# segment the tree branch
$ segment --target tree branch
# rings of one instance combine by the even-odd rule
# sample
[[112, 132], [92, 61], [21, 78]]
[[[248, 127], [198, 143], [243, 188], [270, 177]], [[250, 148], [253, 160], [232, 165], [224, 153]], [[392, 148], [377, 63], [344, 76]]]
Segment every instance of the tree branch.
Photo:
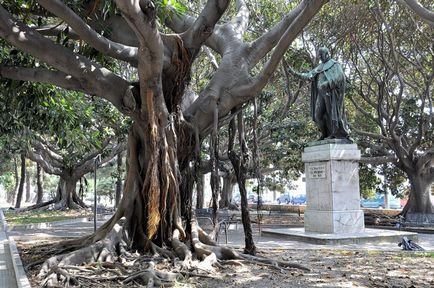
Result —
[[134, 66], [137, 66], [138, 48], [124, 45], [110, 40], [95, 31], [88, 25], [72, 10], [59, 0], [38, 0], [38, 3], [46, 9], [63, 20], [78, 34], [80, 38], [99, 51], [114, 58], [128, 62]]
[[0, 65], [0, 77], [16, 80], [36, 82], [48, 84], [52, 84], [65, 89], [70, 90], [86, 92], [81, 86], [81, 83], [70, 75], [64, 73], [60, 71], [52, 71], [47, 69], [41, 68], [12, 67]]
[[431, 148], [424, 152], [418, 159], [416, 164], [416, 168], [417, 170], [421, 170], [425, 168], [431, 168], [429, 167], [433, 166], [434, 158], [434, 147], [431, 147]]
[[308, 1], [305, 0], [300, 3], [292, 10], [284, 16], [284, 18], [267, 32], [262, 35], [254, 41], [251, 44], [252, 49], [250, 53], [251, 65], [253, 67], [274, 47], [275, 47], [290, 26], [308, 4]]
[[[152, 1], [148, 0], [136, 0], [128, 1], [116, 0], [116, 3], [124, 18], [135, 33], [140, 43], [139, 68], [139, 77], [142, 81], [141, 84], [150, 80], [158, 75], [161, 75], [163, 63], [163, 43], [157, 28], [155, 7]], [[150, 64], [146, 62], [150, 60]]]
[[174, 13], [173, 17], [168, 17], [165, 22], [166, 25], [175, 32], [178, 33], [182, 33], [186, 31], [194, 24], [195, 20], [195, 18], [187, 14], [183, 14], [175, 13], [175, 11], [172, 12]]
[[52, 24], [40, 26], [29, 26], [29, 27], [34, 29], [39, 33], [44, 36], [57, 36], [62, 33], [66, 35], [71, 39], [75, 40], [79, 40], [80, 39], [79, 35], [75, 33], [72, 29], [67, 29], [68, 25], [65, 24], [64, 21], [59, 22], [61, 23], [56, 24]]
[[434, 27], [434, 12], [424, 7], [416, 0], [398, 0], [396, 1], [402, 5], [406, 6], [419, 16], [420, 16], [422, 20], [429, 24], [432, 27]]
[[[201, 16], [197, 19], [189, 15], [176, 13], [173, 17], [166, 19], [166, 25], [171, 28], [175, 32], [180, 34], [192, 28], [193, 26], [198, 24], [199, 22], [208, 21], [211, 23], [214, 22], [212, 34], [210, 34], [206, 40], [206, 45], [217, 52], [222, 55], [223, 53], [223, 43], [224, 41], [221, 36], [222, 31], [225, 26], [221, 25], [214, 25], [220, 19], [221, 15], [216, 20], [216, 16], [213, 21], [205, 20], [208, 16], [204, 13], [205, 9], [210, 10], [206, 6], [215, 5], [209, 2], [217, 2], [215, 1], [209, 0], [204, 8], [201, 13]], [[203, 20], [199, 19], [199, 18], [204, 18]], [[229, 2], [228, 0], [223, 2]]]
[[[94, 170], [96, 158], [100, 155], [104, 153], [104, 150], [107, 150], [107, 147], [104, 147], [104, 148], [98, 151], [91, 153], [90, 157], [86, 157], [87, 161], [83, 161], [78, 164], [74, 170], [74, 175], [78, 178]], [[128, 148], [127, 147], [126, 143], [122, 142], [117, 144], [112, 147], [110, 151], [107, 155], [103, 155], [103, 156], [100, 161], [97, 162], [98, 167], [100, 167], [104, 164], [107, 163], [113, 159], [120, 153], [126, 150]]]
[[51, 165], [57, 168], [61, 169], [65, 166], [64, 165], [63, 157], [52, 150], [48, 146], [41, 142], [37, 140], [33, 140], [32, 143], [33, 148], [35, 152], [36, 153], [44, 157], [45, 160], [49, 161]]
[[356, 133], [360, 135], [369, 137], [375, 139], [382, 140], [388, 143], [391, 141], [392, 141], [392, 139], [387, 137], [380, 134], [373, 133], [365, 131], [355, 129], [354, 127], [351, 127]]
[[40, 155], [31, 150], [28, 150], [26, 154], [26, 157], [35, 162], [36, 162], [41, 165], [45, 172], [54, 175], [58, 175], [58, 176], [62, 175], [62, 172], [63, 170], [53, 166], [52, 164]]
[[226, 0], [216, 1], [212, 0], [208, 0], [205, 6], [196, 20], [181, 36], [186, 43], [185, 45], [190, 48], [196, 49], [198, 52], [202, 45], [209, 37], [213, 32], [215, 26], [218, 21], [226, 10], [228, 6], [230, 1]]
[[236, 37], [240, 40], [241, 40], [244, 33], [247, 29], [249, 22], [249, 11], [247, 6], [244, 0], [236, 0], [236, 5], [237, 13], [235, 17], [232, 21], [232, 24], [234, 28], [236, 35]]
[[326, 0], [319, 0], [315, 1], [303, 1], [299, 6], [303, 4], [307, 6], [302, 10], [292, 22], [290, 26], [288, 27], [276, 46], [273, 51], [270, 58], [265, 65], [260, 74], [251, 81], [251, 79], [247, 80], [245, 85], [240, 85], [234, 94], [239, 95], [255, 95], [262, 90], [275, 70], [276, 68], [289, 46], [296, 37], [308, 23], [319, 11], [323, 5], [328, 1]]
[[123, 113], [128, 114], [123, 106], [122, 97], [130, 88], [129, 82], [116, 75], [110, 71], [82, 56], [73, 52], [67, 48], [57, 44], [39, 34], [36, 31], [13, 19], [11, 15], [0, 5], [0, 36], [22, 51], [29, 53], [42, 61], [63, 72], [70, 74], [81, 83], [82, 88], [90, 95], [96, 95], [109, 101]]
[[391, 163], [397, 163], [398, 160], [396, 156], [394, 155], [385, 155], [387, 156], [368, 157], [362, 157], [359, 161], [359, 163], [370, 164], [378, 165], [382, 164]]
[[105, 141], [101, 144], [101, 148], [91, 151], [82, 157], [82, 160], [75, 164], [76, 167], [84, 165], [84, 163], [90, 161], [88, 160], [92, 160], [103, 152], [110, 144], [113, 140], [112, 138], [108, 138], [104, 140]]
[[207, 56], [209, 60], [211, 65], [217, 70], [219, 67], [219, 65], [216, 58], [210, 49], [206, 46], [202, 46], [203, 50]]

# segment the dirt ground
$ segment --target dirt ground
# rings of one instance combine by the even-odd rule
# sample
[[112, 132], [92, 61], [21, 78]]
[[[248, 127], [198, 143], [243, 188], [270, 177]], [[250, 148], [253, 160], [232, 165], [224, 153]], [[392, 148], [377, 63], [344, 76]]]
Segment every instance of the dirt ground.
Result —
[[[354, 251], [323, 249], [291, 249], [269, 249], [260, 251], [259, 255], [304, 265], [311, 269], [309, 272], [295, 269], [279, 270], [273, 267], [244, 262], [226, 264], [212, 272], [202, 271], [191, 271], [194, 273], [201, 274], [210, 278], [200, 277], [185, 277], [174, 284], [174, 287], [207, 287], [211, 288], [230, 287], [251, 287], [255, 288], [276, 287], [434, 287], [434, 252], [398, 252]], [[95, 264], [90, 271], [85, 265], [83, 271], [76, 270], [69, 270], [70, 273], [80, 273], [86, 277], [79, 278], [81, 287], [140, 287], [139, 283], [133, 281], [123, 285], [120, 280], [104, 281], [100, 278], [117, 275], [120, 271], [109, 271]], [[45, 245], [36, 246], [18, 242], [22, 257], [25, 266], [50, 254]], [[38, 264], [27, 271], [32, 287], [39, 287], [42, 280], [36, 277], [40, 267]], [[173, 270], [172, 263], [164, 261], [156, 261], [156, 267], [162, 270]], [[92, 272], [87, 275], [84, 270]]]

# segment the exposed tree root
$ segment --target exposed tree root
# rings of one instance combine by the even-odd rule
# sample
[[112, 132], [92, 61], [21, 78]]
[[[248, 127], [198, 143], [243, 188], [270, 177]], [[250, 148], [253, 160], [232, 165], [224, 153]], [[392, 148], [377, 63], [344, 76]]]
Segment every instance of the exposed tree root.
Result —
[[54, 199], [41, 203], [29, 206], [19, 210], [22, 211], [39, 211], [54, 210], [58, 210], [62, 211], [66, 210], [71, 209], [79, 210], [88, 208], [88, 207], [81, 199], [77, 199], [76, 198], [77, 202], [72, 201], [67, 205], [65, 202], [61, 201], [56, 201], [56, 199]]
[[158, 247], [153, 243], [153, 254], [141, 254], [130, 251], [125, 230], [125, 218], [120, 219], [113, 227], [106, 237], [92, 244], [66, 254], [54, 256], [45, 261], [41, 268], [38, 276], [43, 279], [42, 287], [91, 287], [90, 283], [97, 283], [106, 282], [110, 286], [110, 281], [114, 281], [119, 285], [145, 285], [149, 287], [167, 287], [172, 286], [178, 281], [186, 281], [185, 277], [191, 278], [198, 277], [215, 278], [209, 274], [223, 268], [223, 265], [242, 265], [243, 262], [263, 265], [275, 268], [280, 271], [290, 268], [294, 268], [309, 271], [309, 269], [299, 264], [274, 260], [240, 253], [229, 248], [217, 245], [208, 234], [198, 227], [194, 216], [191, 225], [191, 237], [183, 237], [178, 229], [174, 230], [170, 249]]
[[53, 199], [51, 200], [37, 204], [29, 206], [26, 208], [20, 210], [22, 211], [39, 210], [46, 210], [50, 208], [52, 206], [50, 205], [55, 203], [55, 199]]

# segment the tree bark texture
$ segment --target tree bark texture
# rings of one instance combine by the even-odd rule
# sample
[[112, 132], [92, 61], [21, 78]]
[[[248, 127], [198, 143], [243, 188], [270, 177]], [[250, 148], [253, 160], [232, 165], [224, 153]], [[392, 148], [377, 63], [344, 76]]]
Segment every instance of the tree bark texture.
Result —
[[30, 197], [31, 187], [31, 176], [30, 172], [27, 168], [26, 166], [26, 193], [25, 202], [27, 202], [27, 203], [31, 201]]
[[433, 179], [428, 179], [422, 175], [415, 173], [411, 172], [407, 173], [411, 185], [411, 189], [408, 201], [406, 205], [403, 209], [402, 214], [404, 215], [408, 213], [413, 213], [434, 214], [434, 207], [431, 201], [431, 186], [433, 182]]
[[36, 173], [37, 191], [37, 195], [36, 204], [41, 204], [43, 199], [43, 171], [40, 165], [37, 162]]
[[20, 181], [18, 190], [16, 200], [15, 208], [20, 208], [21, 204], [22, 197], [23, 195], [25, 182], [26, 174], [26, 170], [25, 161], [26, 159], [24, 154], [21, 154], [21, 170]]
[[197, 196], [196, 203], [196, 209], [202, 209], [204, 206], [204, 176], [201, 172], [201, 174], [197, 176], [196, 185]]
[[117, 175], [115, 193], [115, 199], [114, 208], [117, 208], [120, 202], [122, 195], [122, 189], [123, 177], [122, 173], [123, 169], [123, 158], [122, 153], [121, 153], [117, 155]]
[[[138, 124], [137, 122], [132, 125], [129, 135], [128, 152], [130, 156], [128, 159], [127, 174], [124, 189], [124, 195], [113, 218], [105, 225], [100, 230], [103, 235], [112, 228], [121, 217], [126, 217], [128, 235], [131, 237], [133, 248], [142, 251], [151, 249], [151, 243], [148, 239], [152, 239], [157, 243], [162, 244], [170, 238], [175, 228], [182, 229], [181, 218], [181, 202], [188, 202], [188, 199], [182, 199], [181, 194], [178, 188], [175, 175], [178, 175], [177, 167], [173, 166], [177, 157], [173, 150], [170, 152], [164, 144], [157, 155], [151, 152], [152, 150], [150, 146], [154, 145], [150, 137], [147, 137], [149, 130], [142, 127], [150, 127], [144, 123]], [[165, 141], [171, 141], [172, 137], [167, 137]], [[163, 141], [160, 137], [159, 142]]]
[[223, 177], [223, 186], [220, 195], [219, 207], [222, 208], [228, 208], [230, 203], [232, 199], [233, 189], [237, 181], [236, 175], [233, 173], [228, 173], [227, 176]]
[[79, 198], [76, 192], [76, 187], [78, 180], [77, 178], [74, 178], [69, 175], [62, 175], [59, 180], [54, 203], [54, 208], [59, 210], [72, 209], [80, 209], [86, 207], [85, 203]]
[[[236, 130], [235, 119], [232, 119], [229, 125], [229, 141], [228, 154], [234, 169], [238, 185], [240, 191], [241, 201], [241, 213], [245, 237], [245, 247], [244, 252], [248, 254], [255, 255], [256, 253], [256, 247], [253, 240], [253, 235], [248, 207], [247, 198], [247, 191], [245, 186], [247, 169], [248, 160], [248, 156], [246, 144], [244, 138], [244, 130], [242, 120], [242, 113], [239, 113], [237, 119], [238, 117], [238, 126]], [[235, 135], [237, 130], [238, 132], [241, 155], [237, 155], [237, 154], [234, 150], [234, 145]]]

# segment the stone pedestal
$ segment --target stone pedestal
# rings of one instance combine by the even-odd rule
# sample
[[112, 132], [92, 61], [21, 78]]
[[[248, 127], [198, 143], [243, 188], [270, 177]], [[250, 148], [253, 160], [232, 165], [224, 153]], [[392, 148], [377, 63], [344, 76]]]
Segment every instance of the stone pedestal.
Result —
[[343, 140], [329, 140], [314, 143], [310, 146], [306, 147], [302, 155], [302, 159], [305, 164], [306, 190], [307, 204], [304, 216], [305, 226], [305, 232], [326, 233], [356, 233], [364, 231], [364, 214], [360, 207], [359, 177], [358, 162], [360, 158], [360, 151], [355, 144], [341, 144]]

